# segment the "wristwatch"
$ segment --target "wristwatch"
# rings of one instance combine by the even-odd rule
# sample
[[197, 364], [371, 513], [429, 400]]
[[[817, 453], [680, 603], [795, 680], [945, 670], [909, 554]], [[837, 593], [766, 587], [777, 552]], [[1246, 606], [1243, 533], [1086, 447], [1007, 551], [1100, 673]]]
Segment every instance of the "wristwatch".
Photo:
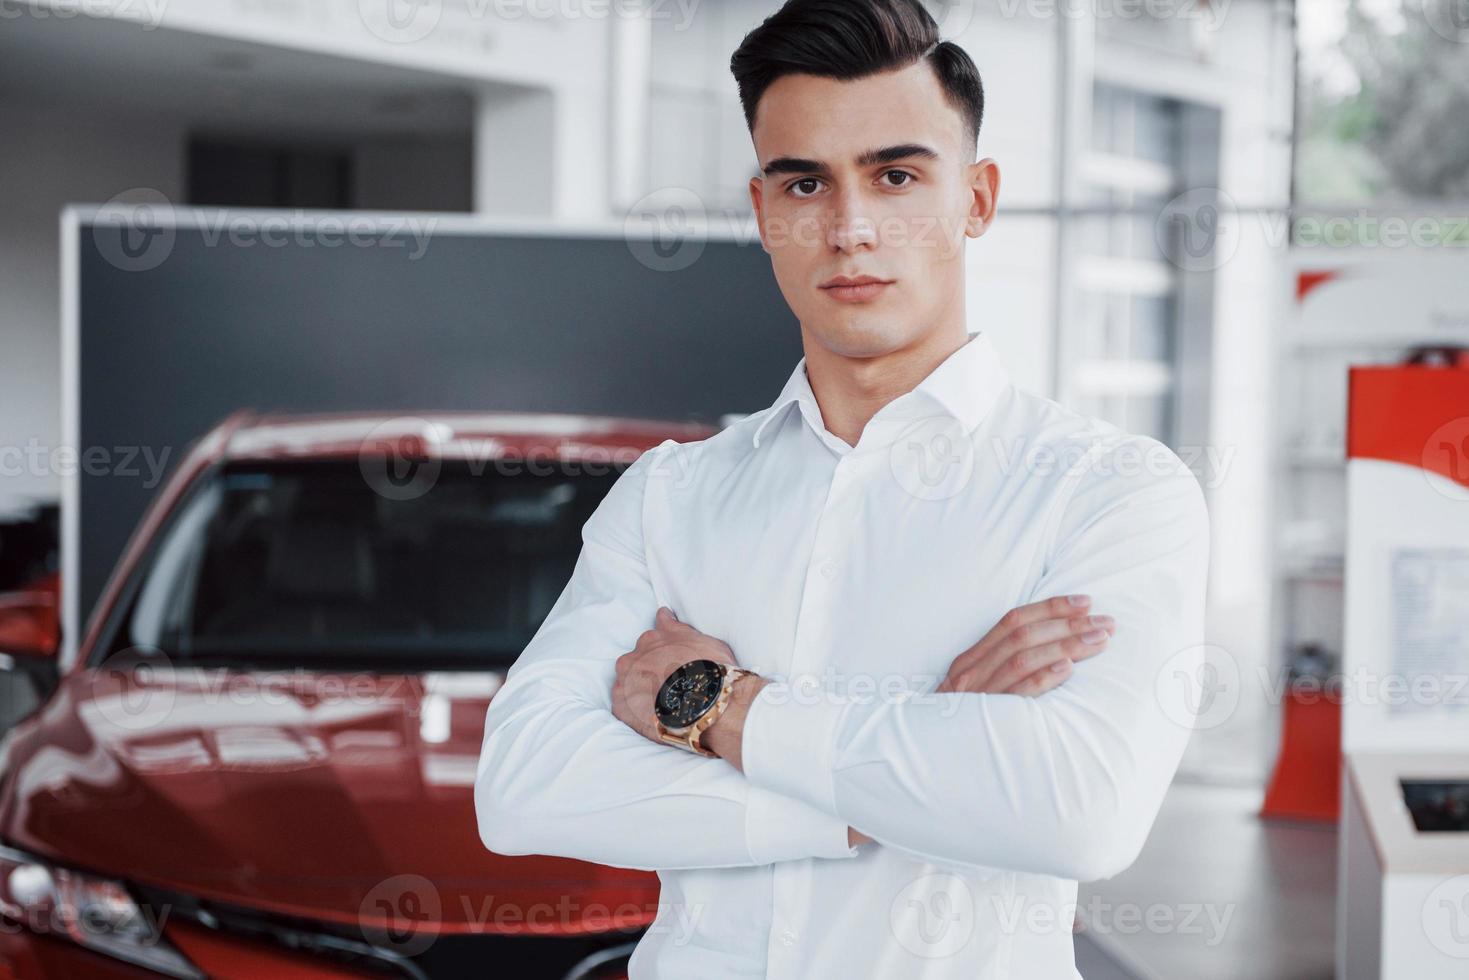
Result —
[[702, 734], [717, 721], [729, 704], [734, 683], [739, 677], [755, 673], [723, 662], [707, 659], [701, 659], [685, 663], [672, 672], [660, 687], [655, 698], [654, 708], [656, 727], [661, 741], [708, 757], [719, 757], [701, 743]]

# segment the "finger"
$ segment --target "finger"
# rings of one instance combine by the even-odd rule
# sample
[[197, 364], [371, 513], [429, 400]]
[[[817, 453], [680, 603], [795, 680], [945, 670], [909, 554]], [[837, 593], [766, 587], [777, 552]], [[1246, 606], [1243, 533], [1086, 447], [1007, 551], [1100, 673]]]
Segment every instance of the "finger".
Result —
[[663, 630], [681, 628], [690, 630], [694, 628], [679, 619], [672, 609], [666, 606], [660, 606], [655, 616], [655, 628]]
[[1095, 630], [1101, 630], [1109, 636], [1116, 628], [1111, 616], [1074, 615], [1068, 619], [1055, 619], [1035, 621], [1017, 626], [1007, 635], [997, 640], [992, 639], [994, 631], [981, 644], [959, 656], [949, 672], [969, 674], [969, 681], [986, 685], [984, 689], [993, 689], [992, 680], [1009, 659], [1027, 650], [1070, 637], [1083, 635]]
[[1116, 632], [1116, 624], [1111, 616], [1074, 616], [1065, 620], [1045, 620], [1016, 627], [1013, 633], [992, 647], [992, 654], [997, 662], [1022, 650], [1050, 644], [1077, 636], [1090, 638], [1090, 642], [1103, 642]]
[[1035, 671], [1048, 666], [1063, 658], [1076, 662], [1094, 656], [1103, 650], [1110, 638], [1110, 632], [1103, 629], [1092, 629], [1082, 633], [1037, 646], [993, 656], [990, 661], [967, 672], [960, 689], [993, 692], [1002, 692]]
[[1091, 597], [1086, 595], [1061, 595], [1011, 609], [975, 644], [960, 657], [976, 658], [1018, 630], [1043, 621], [1069, 618], [1087, 613], [1090, 609]]
[[997, 658], [1007, 657], [1021, 651], [1076, 636], [1084, 636], [1101, 631], [1109, 637], [1116, 630], [1113, 617], [1106, 615], [1079, 615], [1066, 619], [1053, 619], [1034, 622], [1020, 626], [993, 647], [993, 652]]
[[1026, 696], [1035, 697], [1059, 686], [1071, 676], [1072, 661], [1068, 658], [1063, 658], [1031, 674], [1014, 685], [1006, 692]]
[[1040, 621], [1056, 619], [1065, 619], [1089, 611], [1091, 603], [1091, 596], [1082, 594], [1056, 596], [1014, 608], [1003, 617], [992, 632], [998, 631], [1002, 634], [1012, 631], [1017, 627]]
[[[1099, 630], [1092, 634], [1070, 637], [1014, 653], [1005, 660], [986, 683], [986, 690], [1005, 691], [1037, 671], [1064, 660], [1083, 659], [1096, 651], [1088, 648], [1100, 649], [1106, 644], [1108, 637], [1105, 631]], [[1086, 635], [1096, 636], [1096, 640], [1087, 640]]]
[[1077, 663], [1097, 655], [1105, 650], [1112, 636], [1113, 630], [1107, 630], [1100, 641], [1096, 642], [1086, 639], [1086, 634], [1061, 642], [1068, 645], [1067, 653], [1069, 658], [1073, 663]]

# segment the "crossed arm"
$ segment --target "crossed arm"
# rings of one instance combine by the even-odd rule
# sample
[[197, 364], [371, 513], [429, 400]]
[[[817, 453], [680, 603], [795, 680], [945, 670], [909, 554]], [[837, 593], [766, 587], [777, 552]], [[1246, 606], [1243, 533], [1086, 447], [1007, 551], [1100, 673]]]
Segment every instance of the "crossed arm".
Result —
[[611, 697], [618, 659], [652, 623], [658, 606], [644, 559], [641, 516], [644, 481], [656, 449], [645, 453], [619, 477], [583, 528], [583, 547], [565, 589], [489, 704], [475, 786], [475, 806], [481, 838], [489, 849], [502, 854], [547, 854], [577, 858], [611, 866], [648, 870], [754, 865], [807, 857], [850, 857], [857, 853], [847, 842], [847, 821], [779, 792], [755, 786], [724, 760], [699, 756], [648, 739], [613, 715]]
[[1200, 664], [1208, 526], [1201, 490], [1192, 475], [1080, 477], [1058, 518], [1049, 562], [1035, 595], [1086, 594], [1116, 616], [1109, 653], [1077, 666], [1066, 684], [1038, 698], [948, 689], [902, 700], [793, 697], [792, 681], [762, 679], [710, 733], [731, 759], [708, 759], [653, 742], [612, 714], [616, 661], [654, 621], [657, 608], [642, 553], [641, 490], [650, 451], [625, 473], [584, 528], [584, 547], [568, 587], [490, 705], [475, 794], [481, 837], [500, 854], [549, 853], [646, 870], [759, 864], [804, 857], [850, 857], [849, 827], [916, 858], [969, 871], [1007, 868], [1085, 880], [1108, 876], [1131, 863], [1146, 836], [1190, 734], [1185, 684]]

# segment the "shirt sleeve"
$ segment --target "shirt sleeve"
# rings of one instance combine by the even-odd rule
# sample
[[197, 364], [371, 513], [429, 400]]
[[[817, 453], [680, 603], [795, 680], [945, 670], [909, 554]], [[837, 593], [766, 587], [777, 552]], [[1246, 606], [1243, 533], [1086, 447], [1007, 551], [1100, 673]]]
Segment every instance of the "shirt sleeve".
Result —
[[1005, 869], [1048, 874], [1081, 881], [1109, 877], [1133, 863], [1146, 838], [1193, 729], [1195, 701], [1186, 681], [1204, 668], [1203, 627], [1210, 529], [1203, 494], [1196, 478], [1159, 442], [1172, 464], [1149, 472], [1123, 473], [1100, 457], [1075, 480], [1056, 521], [1047, 562], [1027, 603], [1057, 595], [1088, 593], [1094, 611], [1115, 616], [1116, 632], [1100, 654], [1076, 663], [1068, 681], [1038, 697], [1005, 694], [912, 692], [899, 699], [840, 697], [831, 692], [796, 693], [800, 677], [766, 684], [751, 704], [742, 738], [744, 772], [752, 783], [808, 801], [879, 841], [921, 859], [979, 873]]
[[570, 857], [611, 866], [647, 870], [753, 865], [810, 857], [850, 857], [859, 853], [847, 843], [847, 823], [801, 800], [751, 783], [728, 762], [653, 742], [618, 719], [610, 710], [616, 658], [635, 647], [639, 634], [652, 627], [658, 605], [645, 561], [642, 528], [643, 487], [662, 450], [678, 444], [670, 440], [639, 457], [616, 481], [582, 529], [583, 544], [570, 580], [488, 706], [474, 792], [478, 830], [487, 848], [504, 855], [541, 854]]

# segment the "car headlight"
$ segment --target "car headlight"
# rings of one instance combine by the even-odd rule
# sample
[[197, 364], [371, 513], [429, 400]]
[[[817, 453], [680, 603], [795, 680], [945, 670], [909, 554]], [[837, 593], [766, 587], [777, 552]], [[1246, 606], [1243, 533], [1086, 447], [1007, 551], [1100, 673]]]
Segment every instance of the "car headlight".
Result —
[[204, 975], [162, 936], [162, 920], [152, 911], [139, 906], [120, 881], [56, 866], [44, 860], [6, 847], [0, 847], [0, 914], [34, 933], [66, 939], [86, 948], [182, 980], [204, 980]]

